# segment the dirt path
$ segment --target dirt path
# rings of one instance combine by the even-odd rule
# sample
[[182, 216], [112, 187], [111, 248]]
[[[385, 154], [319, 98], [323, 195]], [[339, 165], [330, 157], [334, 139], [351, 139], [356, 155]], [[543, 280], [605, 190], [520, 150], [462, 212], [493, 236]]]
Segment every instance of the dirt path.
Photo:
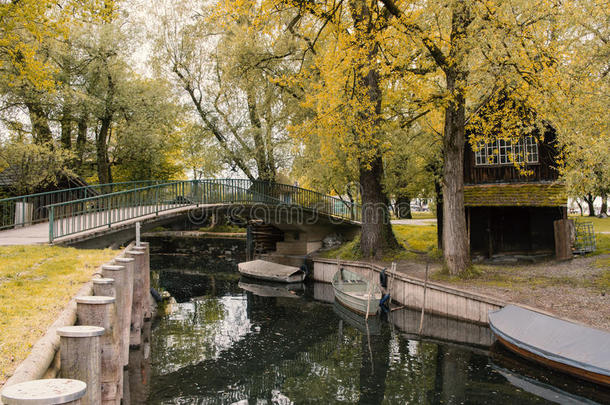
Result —
[[[496, 265], [476, 265], [480, 273], [472, 279], [464, 280], [440, 275], [441, 267], [439, 263], [430, 264], [430, 279], [435, 282], [490, 296], [504, 301], [531, 306], [554, 314], [558, 316], [610, 331], [610, 277], [603, 278], [601, 274], [610, 272], [610, 254], [584, 258], [579, 257], [567, 262], [548, 261], [534, 264]], [[423, 279], [425, 274], [425, 263], [409, 261], [399, 261], [396, 269], [406, 274]], [[389, 267], [390, 263], [378, 263]]]

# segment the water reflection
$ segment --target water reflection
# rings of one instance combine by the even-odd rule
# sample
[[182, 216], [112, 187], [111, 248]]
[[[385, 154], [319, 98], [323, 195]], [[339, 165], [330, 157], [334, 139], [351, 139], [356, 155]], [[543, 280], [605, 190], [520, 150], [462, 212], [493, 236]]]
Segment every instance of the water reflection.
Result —
[[[144, 374], [149, 375], [147, 388], [135, 396], [147, 395], [147, 401], [134, 403], [165, 404], [287, 404], [291, 403], [428, 404], [469, 404], [506, 403], [529, 404], [555, 403], [556, 399], [528, 389], [529, 385], [519, 385], [506, 368], [498, 368], [485, 349], [404, 337], [420, 323], [416, 315], [401, 311], [392, 314], [391, 323], [378, 321], [373, 334], [371, 329], [336, 308], [306, 296], [300, 298], [259, 296], [239, 288], [237, 278], [216, 273], [192, 278], [163, 272], [160, 279], [166, 288], [174, 288], [185, 297], [185, 291], [196, 291], [196, 296], [173, 305], [154, 327], [151, 339], [150, 371], [141, 365], [139, 379]], [[487, 341], [487, 333], [469, 326], [449, 325], [446, 320], [436, 320], [440, 331], [428, 330], [428, 334], [461, 334], [465, 340]], [[326, 288], [315, 285], [306, 289], [311, 295], [327, 296]], [[186, 287], [177, 281], [194, 281], [196, 288]]]

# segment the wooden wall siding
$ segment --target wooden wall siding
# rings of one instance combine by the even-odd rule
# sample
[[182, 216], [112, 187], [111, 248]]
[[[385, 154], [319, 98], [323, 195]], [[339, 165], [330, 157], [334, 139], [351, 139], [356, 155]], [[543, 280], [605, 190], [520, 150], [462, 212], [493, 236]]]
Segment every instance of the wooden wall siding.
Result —
[[[435, 314], [485, 325], [488, 325], [488, 312], [502, 308], [506, 304], [493, 298], [471, 293], [434, 283], [428, 281], [426, 300], [426, 313]], [[405, 305], [410, 308], [417, 308], [421, 309], [423, 300], [424, 284], [423, 280], [405, 275], [401, 273], [395, 273], [394, 280], [390, 282], [392, 298], [400, 304]], [[326, 283], [330, 283], [338, 267], [335, 259], [313, 259], [314, 265], [313, 275], [314, 280]], [[341, 267], [360, 274], [378, 284], [379, 274], [383, 268], [374, 264], [358, 262], [347, 262], [341, 261]], [[388, 269], [389, 278], [392, 278]]]
[[556, 137], [552, 134], [547, 134], [543, 143], [538, 143], [539, 153], [539, 163], [527, 165], [526, 168], [534, 173], [525, 177], [513, 164], [503, 165], [495, 165], [475, 166], [475, 154], [468, 140], [465, 145], [464, 162], [464, 182], [467, 184], [479, 184], [504, 182], [528, 182], [553, 181], [558, 179], [559, 175], [556, 161], [558, 153], [554, 146]]

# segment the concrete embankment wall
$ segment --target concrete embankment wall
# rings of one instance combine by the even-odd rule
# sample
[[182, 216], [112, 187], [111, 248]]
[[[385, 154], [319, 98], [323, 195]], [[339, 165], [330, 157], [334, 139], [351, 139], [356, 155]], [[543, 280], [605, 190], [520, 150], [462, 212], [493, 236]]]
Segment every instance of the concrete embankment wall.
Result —
[[[425, 314], [434, 314], [487, 326], [489, 311], [497, 310], [505, 306], [504, 302], [493, 298], [471, 293], [429, 281], [426, 287]], [[388, 269], [386, 273], [388, 277], [388, 286], [393, 301], [414, 309], [421, 309], [423, 301], [425, 281], [418, 278], [411, 277], [399, 272], [392, 272]], [[379, 283], [379, 274], [384, 268], [371, 263], [347, 261], [340, 261], [341, 267], [359, 274], [373, 282]], [[315, 258], [314, 263], [313, 278], [317, 281], [330, 283], [338, 268], [338, 260]]]

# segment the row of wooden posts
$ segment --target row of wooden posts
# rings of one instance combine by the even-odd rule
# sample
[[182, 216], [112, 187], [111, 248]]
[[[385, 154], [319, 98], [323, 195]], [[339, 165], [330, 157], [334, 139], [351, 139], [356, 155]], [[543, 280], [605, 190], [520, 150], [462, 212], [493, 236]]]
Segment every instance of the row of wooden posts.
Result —
[[[48, 402], [36, 403], [99, 405], [120, 404], [123, 397], [123, 388], [124, 368], [128, 366], [130, 347], [139, 347], [142, 343], [142, 325], [153, 316], [150, 299], [150, 255], [148, 243], [141, 243], [126, 250], [122, 256], [116, 258], [110, 263], [101, 266], [101, 270], [93, 280], [93, 296], [76, 297], [77, 309], [77, 318], [76, 325], [59, 328], [56, 333], [60, 336], [60, 364], [59, 379], [37, 380], [11, 386], [2, 392], [2, 399], [5, 404], [22, 404], [31, 403], [32, 399], [47, 398]], [[84, 390], [82, 383], [86, 384]]]

